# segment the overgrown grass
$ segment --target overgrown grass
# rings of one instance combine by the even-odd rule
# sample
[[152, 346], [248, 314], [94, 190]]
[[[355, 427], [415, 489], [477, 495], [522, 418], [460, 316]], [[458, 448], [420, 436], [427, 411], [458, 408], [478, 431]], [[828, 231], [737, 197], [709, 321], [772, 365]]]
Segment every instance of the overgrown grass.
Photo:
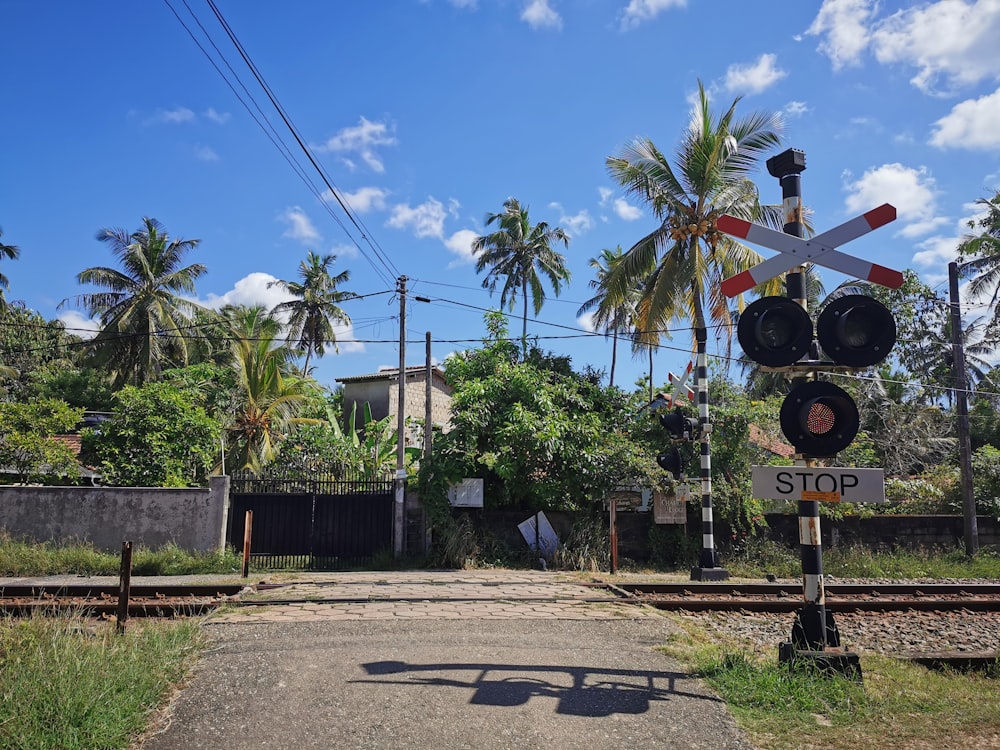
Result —
[[0, 620], [0, 749], [5, 750], [77, 750], [126, 748], [145, 727], [153, 710], [162, 702], [172, 684], [180, 680], [201, 647], [201, 631], [195, 621], [133, 623], [124, 635], [115, 634], [114, 625], [63, 617], [36, 617], [26, 620]]
[[[120, 555], [99, 550], [89, 543], [41, 543], [15, 538], [0, 530], [0, 576], [17, 577], [68, 574], [97, 575], [117, 575], [120, 567]], [[241, 558], [231, 549], [213, 553], [191, 553], [171, 544], [155, 550], [139, 547], [133, 551], [132, 575], [226, 574], [241, 571]]]
[[[962, 549], [907, 550], [903, 549], [876, 551], [860, 546], [844, 546], [823, 549], [824, 574], [842, 578], [1000, 578], [1000, 557], [995, 550], [984, 550], [969, 559]], [[736, 577], [763, 578], [768, 572], [784, 578], [798, 578], [801, 574], [801, 562], [799, 550], [767, 539], [757, 538], [748, 541], [741, 550], [722, 556], [722, 564]]]
[[687, 663], [713, 686], [760, 750], [819, 748], [838, 750], [937, 748], [946, 750], [998, 746], [1000, 742], [1000, 681], [978, 674], [937, 672], [881, 655], [862, 656], [863, 684], [840, 676], [825, 675], [809, 667], [790, 668], [778, 662], [776, 655], [762, 657], [733, 643], [716, 644], [693, 624], [684, 623], [685, 634], [675, 637], [663, 650]]

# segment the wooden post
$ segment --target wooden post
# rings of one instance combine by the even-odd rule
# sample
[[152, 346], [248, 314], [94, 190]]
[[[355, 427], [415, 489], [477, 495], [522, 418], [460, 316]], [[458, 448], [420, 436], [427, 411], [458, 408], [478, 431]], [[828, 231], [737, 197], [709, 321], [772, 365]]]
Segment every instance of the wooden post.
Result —
[[249, 568], [251, 548], [253, 513], [251, 510], [247, 510], [245, 516], [245, 522], [243, 548], [242, 578], [247, 578], [249, 574]]
[[618, 543], [616, 523], [617, 502], [613, 494], [609, 501], [609, 518], [610, 540], [610, 572], [616, 575], [618, 566]]
[[120, 569], [119, 594], [116, 618], [116, 629], [119, 634], [124, 634], [128, 617], [128, 610], [130, 591], [130, 582], [132, 562], [132, 541], [123, 541], [122, 546]]

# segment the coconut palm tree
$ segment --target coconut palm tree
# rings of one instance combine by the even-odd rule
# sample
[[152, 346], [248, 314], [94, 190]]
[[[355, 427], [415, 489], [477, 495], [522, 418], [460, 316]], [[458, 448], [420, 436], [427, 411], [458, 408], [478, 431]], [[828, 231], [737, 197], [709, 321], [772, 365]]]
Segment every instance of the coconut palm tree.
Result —
[[[0, 258], [5, 258], [13, 260], [18, 258], [20, 254], [20, 250], [17, 246], [5, 244], [0, 240]], [[5, 275], [0, 272], [0, 290], [4, 290], [9, 288], [9, 281]], [[5, 304], [5, 300], [2, 291], [0, 293], [0, 305]], [[0, 238], [3, 234], [2, 228], [0, 228]]]
[[528, 208], [512, 197], [504, 201], [504, 212], [486, 215], [485, 224], [498, 226], [496, 231], [473, 240], [472, 249], [477, 255], [476, 273], [488, 272], [481, 285], [493, 292], [502, 276], [504, 281], [501, 293], [501, 306], [508, 305], [512, 310], [520, 292], [523, 308], [522, 347], [526, 357], [527, 347], [527, 327], [528, 293], [530, 289], [534, 313], [539, 314], [545, 299], [542, 276], [548, 279], [556, 296], [560, 293], [562, 284], [570, 279], [564, 256], [552, 248], [557, 241], [568, 247], [570, 237], [562, 228], [551, 228], [545, 221], [532, 226], [529, 219]]
[[142, 228], [129, 234], [123, 229], [101, 229], [96, 239], [108, 245], [122, 268], [91, 267], [77, 275], [78, 282], [103, 287], [104, 291], [79, 295], [72, 299], [92, 317], [100, 316], [102, 329], [90, 343], [90, 350], [97, 362], [110, 369], [116, 387], [129, 382], [138, 385], [156, 377], [166, 363], [184, 365], [188, 360], [186, 328], [197, 305], [178, 295], [195, 293], [195, 280], [207, 271], [201, 263], [182, 266], [184, 256], [199, 244], [199, 240], [171, 239], [160, 223], [152, 218], [144, 218]]
[[[763, 207], [750, 176], [764, 153], [780, 144], [781, 119], [775, 114], [755, 113], [742, 118], [736, 115], [737, 98], [720, 117], [714, 114], [703, 86], [699, 80], [698, 98], [688, 127], [676, 151], [674, 166], [650, 139], [635, 139], [618, 155], [605, 160], [610, 175], [631, 196], [648, 205], [660, 224], [628, 250], [607, 281], [611, 294], [619, 296], [640, 283], [643, 291], [637, 312], [636, 327], [650, 337], [667, 328], [672, 320], [689, 320], [693, 325], [693, 343], [697, 353], [697, 380], [700, 422], [708, 423], [707, 364], [707, 318], [716, 323], [729, 341], [732, 323], [728, 300], [721, 292], [721, 281], [759, 263], [759, 254], [718, 231], [715, 222], [722, 213], [780, 228], [784, 221], [780, 209]], [[706, 429], [702, 434], [702, 501], [705, 529], [701, 568], [714, 568], [716, 558], [712, 533], [709, 435]], [[778, 284], [773, 282], [766, 291], [775, 293]]]
[[596, 277], [589, 282], [589, 286], [597, 293], [581, 305], [577, 314], [582, 315], [593, 312], [592, 320], [595, 327], [604, 330], [606, 335], [611, 335], [613, 340], [609, 385], [614, 386], [618, 339], [623, 334], [633, 339], [629, 332], [632, 328], [639, 299], [639, 287], [628, 289], [624, 297], [617, 298], [610, 295], [607, 284], [610, 274], [623, 257], [623, 251], [620, 245], [614, 250], [602, 249], [600, 256], [590, 259], [589, 263], [591, 267], [596, 269]]
[[249, 468], [256, 471], [273, 460], [280, 442], [295, 424], [316, 420], [303, 420], [298, 417], [301, 408], [314, 393], [315, 383], [312, 379], [300, 377], [291, 372], [292, 352], [278, 340], [280, 325], [261, 305], [247, 308], [229, 308], [224, 314], [230, 322], [233, 333], [232, 348], [236, 385], [231, 418], [227, 427], [227, 466], [234, 468]]
[[269, 283], [267, 287], [276, 286], [298, 298], [278, 304], [271, 314], [289, 314], [287, 340], [306, 355], [302, 373], [308, 374], [311, 355], [324, 356], [326, 343], [332, 344], [337, 352], [337, 342], [333, 322], [347, 327], [351, 322], [350, 317], [338, 304], [357, 297], [356, 293], [338, 290], [338, 286], [347, 282], [351, 273], [346, 270], [332, 277], [329, 269], [336, 261], [336, 255], [320, 256], [309, 250], [306, 260], [300, 262], [299, 273], [302, 283], [279, 280]]
[[969, 222], [970, 229], [981, 230], [979, 234], [967, 237], [959, 247], [960, 270], [963, 276], [971, 279], [968, 290], [971, 297], [975, 299], [989, 297], [992, 311], [991, 328], [1000, 327], [1000, 244], [1000, 191], [992, 199], [977, 199], [976, 204], [985, 209], [985, 216]]

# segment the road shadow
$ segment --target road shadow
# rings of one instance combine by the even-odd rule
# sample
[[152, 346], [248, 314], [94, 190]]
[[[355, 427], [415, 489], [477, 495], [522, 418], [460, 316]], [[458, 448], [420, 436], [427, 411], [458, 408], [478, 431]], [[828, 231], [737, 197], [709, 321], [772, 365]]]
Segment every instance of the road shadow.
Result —
[[[678, 689], [678, 684], [695, 679], [690, 675], [679, 672], [516, 664], [456, 663], [411, 664], [398, 661], [378, 661], [361, 665], [369, 676], [380, 678], [405, 675], [407, 679], [376, 679], [351, 681], [381, 684], [392, 684], [418, 687], [441, 686], [472, 690], [471, 704], [510, 707], [523, 705], [535, 697], [550, 697], [558, 700], [556, 713], [584, 717], [605, 717], [615, 714], [641, 714], [649, 711], [651, 701], [668, 701], [673, 695], [720, 703], [719, 698], [702, 693]], [[454, 672], [469, 672], [468, 679], [456, 678]], [[571, 681], [570, 685], [559, 683]]]

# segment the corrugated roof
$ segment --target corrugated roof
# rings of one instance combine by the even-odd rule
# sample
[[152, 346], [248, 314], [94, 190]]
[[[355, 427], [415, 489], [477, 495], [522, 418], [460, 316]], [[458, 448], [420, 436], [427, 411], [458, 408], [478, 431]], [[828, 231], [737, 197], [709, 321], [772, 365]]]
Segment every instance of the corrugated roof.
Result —
[[[395, 380], [398, 376], [398, 368], [388, 368], [375, 373], [362, 375], [341, 377], [336, 378], [337, 382], [342, 383], [351, 383], [387, 379]], [[426, 366], [412, 366], [405, 369], [406, 374], [423, 374], [426, 370]], [[436, 367], [432, 367], [432, 375], [444, 379], [444, 372]]]

